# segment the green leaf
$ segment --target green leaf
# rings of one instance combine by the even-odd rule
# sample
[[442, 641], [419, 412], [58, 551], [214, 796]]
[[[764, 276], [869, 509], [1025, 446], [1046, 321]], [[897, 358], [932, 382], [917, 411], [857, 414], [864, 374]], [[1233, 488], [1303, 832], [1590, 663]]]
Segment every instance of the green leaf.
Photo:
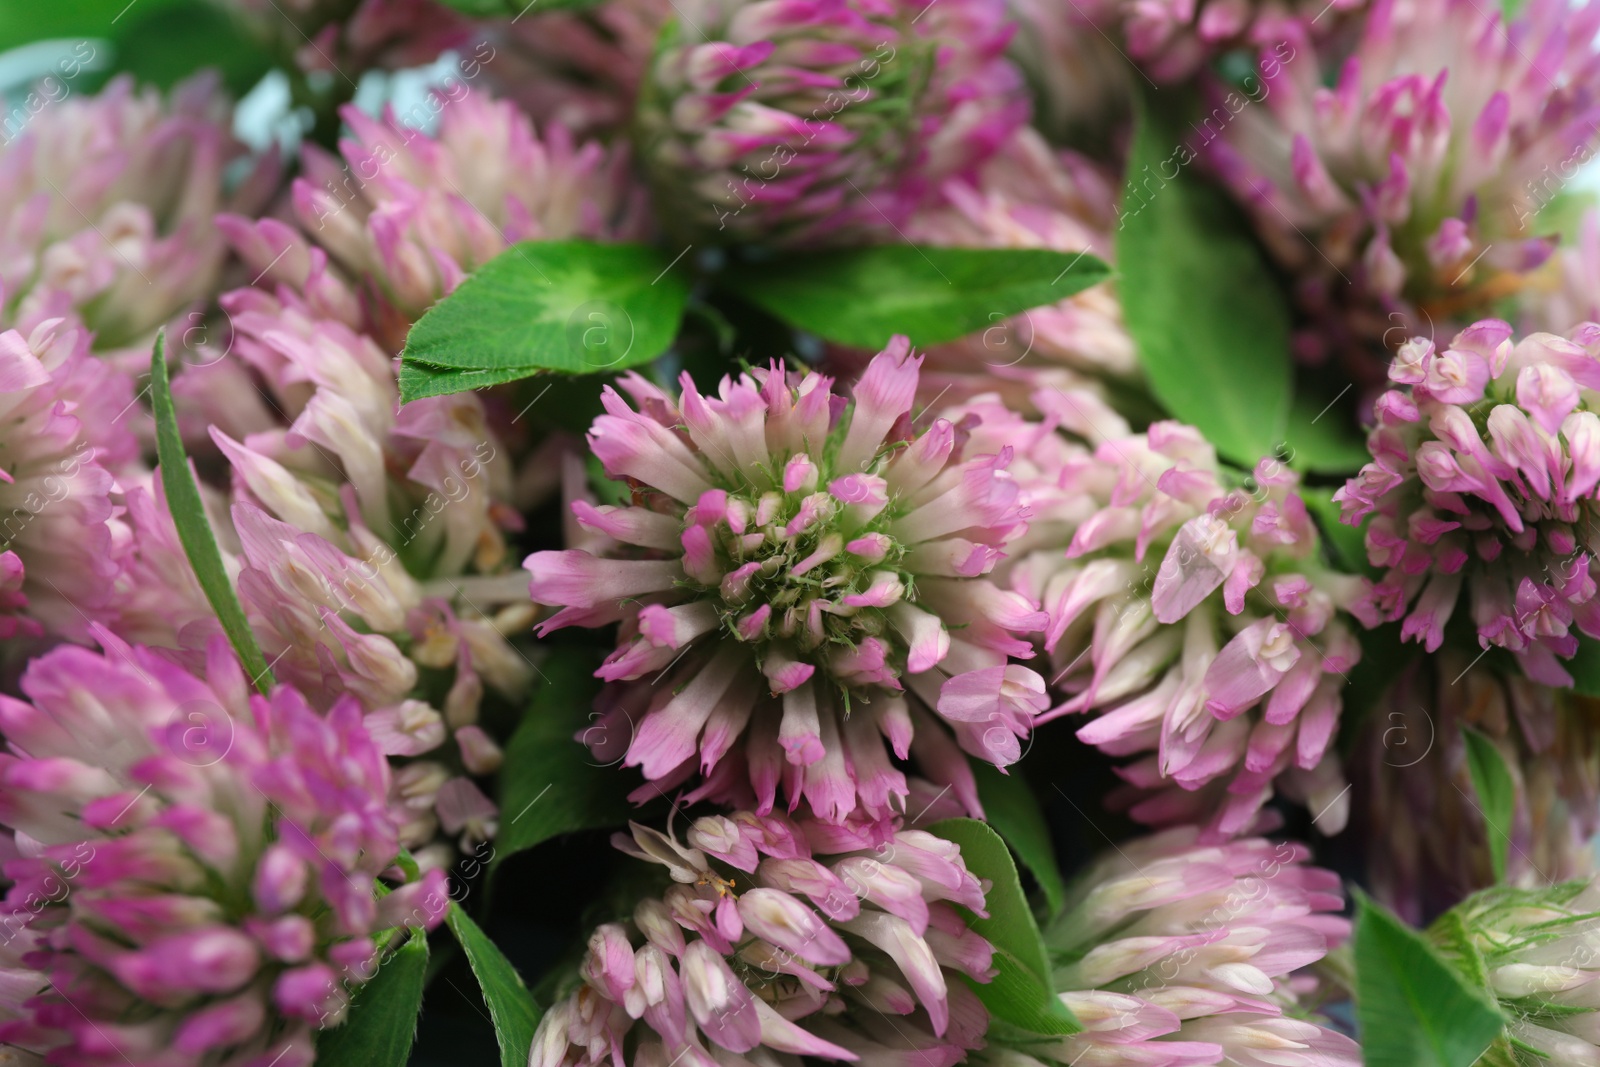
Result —
[[1500, 751], [1488, 737], [1471, 727], [1463, 726], [1462, 733], [1466, 746], [1469, 772], [1486, 825], [1486, 832], [1496, 882], [1504, 882], [1512, 824], [1515, 812], [1515, 788], [1511, 774]]
[[316, 1034], [316, 1061], [319, 1067], [402, 1067], [407, 1064], [421, 1007], [428, 956], [426, 936], [416, 932], [380, 966], [372, 979], [355, 992], [347, 1019], [339, 1026]]
[[1334, 562], [1343, 570], [1358, 574], [1369, 571], [1369, 566], [1364, 537], [1364, 527], [1345, 524], [1342, 520], [1343, 507], [1332, 499], [1335, 489], [1326, 487], [1301, 485], [1298, 489], [1299, 494], [1316, 520], [1321, 534], [1331, 549]]
[[723, 279], [735, 292], [791, 324], [839, 344], [879, 349], [895, 334], [906, 334], [917, 347], [938, 344], [996, 326], [1002, 321], [1027, 310], [1059, 301], [1110, 277], [1110, 267], [1092, 255], [1035, 249], [989, 249], [943, 248], [898, 244], [787, 255], [764, 264], [743, 266]]
[[170, 387], [162, 333], [158, 333], [152, 356], [150, 390], [152, 395], [160, 472], [168, 506], [185, 553], [200, 585], [243, 666], [258, 689], [265, 695], [273, 683], [272, 673], [254, 637], [226, 570], [203, 506], [202, 499], [179, 433]]
[[1117, 243], [1119, 286], [1124, 315], [1152, 390], [1174, 417], [1198, 427], [1224, 457], [1249, 468], [1283, 441], [1290, 402], [1290, 315], [1287, 301], [1242, 218], [1224, 193], [1198, 176], [1182, 122], [1158, 112], [1147, 100], [1138, 109]]
[[992, 1014], [1001, 1020], [1034, 1034], [1065, 1035], [1080, 1032], [1081, 1026], [1053, 990], [1047, 952], [1022, 890], [1017, 871], [1004, 842], [990, 826], [971, 818], [946, 819], [928, 828], [931, 833], [959, 844], [966, 867], [976, 876], [992, 881], [986, 902], [989, 918], [967, 917], [969, 927], [987, 939], [994, 947], [993, 964], [999, 974], [988, 984], [972, 983], [972, 988]]
[[[218, 69], [228, 90], [236, 97], [248, 91], [271, 66], [271, 55], [259, 46], [223, 5], [198, 0], [53, 0], [47, 3], [0, 4], [0, 53], [31, 43], [53, 41], [62, 45], [60, 60], [37, 70], [36, 77], [51, 77], [73, 95], [94, 93], [109, 73], [130, 71], [141, 82], [167, 88], [204, 68]], [[8, 77], [0, 80], [0, 89], [13, 89], [19, 83]], [[55, 86], [48, 98], [61, 99]]]
[[[403, 363], [417, 369], [402, 378], [402, 400], [508, 381], [546, 371], [571, 375], [615, 371], [647, 362], [666, 350], [676, 336], [689, 295], [688, 281], [663, 254], [648, 246], [571, 241], [524, 242], [506, 250], [470, 275], [455, 291], [426, 312], [407, 335]], [[487, 371], [475, 381], [449, 371]]]
[[272, 57], [223, 6], [203, 0], [179, 0], [144, 9], [143, 1], [130, 7], [124, 2], [127, 14], [114, 29], [115, 69], [129, 71], [141, 82], [169, 88], [203, 68], [217, 69], [231, 95], [242, 96], [272, 68]]
[[531, 373], [528, 369], [519, 367], [500, 370], [463, 370], [430, 366], [426, 364], [403, 362], [399, 372], [399, 385], [403, 401], [408, 402], [428, 397], [452, 394], [506, 383], [529, 377]]
[[1318, 397], [1302, 394], [1294, 398], [1289, 416], [1282, 457], [1291, 468], [1322, 474], [1340, 475], [1353, 474], [1372, 459], [1364, 438], [1352, 423], [1348, 408], [1341, 406], [1337, 397], [1330, 402]]
[[[0, 51], [39, 40], [66, 38], [110, 38], [115, 36], [126, 19], [123, 14], [130, 6], [127, 0], [51, 0], [47, 3], [0, 3]], [[185, 0], [138, 0], [153, 9], [172, 6]]]
[[1357, 1013], [1366, 1067], [1469, 1067], [1500, 1034], [1504, 1021], [1496, 1006], [1465, 983], [1424, 938], [1357, 890], [1357, 916], [1354, 935]]
[[[500, 780], [501, 822], [491, 866], [496, 866], [508, 856], [564, 833], [623, 824], [637, 813], [624, 796], [630, 786], [621, 766], [603, 766], [576, 737], [582, 731], [600, 731], [608, 728], [597, 723], [589, 709], [600, 684], [591, 674], [594, 664], [588, 657], [570, 652], [548, 658], [540, 667], [528, 711], [507, 745]], [[631, 737], [605, 738], [618, 763]]]
[[1065, 887], [1061, 878], [1048, 827], [1036, 798], [1019, 773], [1003, 774], [993, 765], [981, 760], [972, 760], [972, 766], [987, 822], [996, 830], [1034, 877], [1046, 899], [1048, 914], [1052, 916], [1060, 910], [1065, 898]]
[[1565, 661], [1565, 665], [1574, 680], [1573, 689], [1577, 692], [1587, 696], [1600, 697], [1600, 642], [1581, 634], [1578, 637], [1579, 645], [1578, 650], [1572, 659]]
[[525, 1067], [540, 1014], [522, 978], [500, 950], [456, 903], [452, 902], [446, 920], [466, 954], [490, 1012], [501, 1054], [502, 1067]]

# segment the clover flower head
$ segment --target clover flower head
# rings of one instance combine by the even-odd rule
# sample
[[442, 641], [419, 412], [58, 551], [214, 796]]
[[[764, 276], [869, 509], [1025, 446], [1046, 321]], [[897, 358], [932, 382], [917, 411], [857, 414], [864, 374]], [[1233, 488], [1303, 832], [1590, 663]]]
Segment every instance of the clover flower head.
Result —
[[1113, 755], [1141, 757], [1119, 772], [1134, 789], [1123, 797], [1135, 818], [1157, 825], [1200, 821], [1210, 834], [1228, 835], [1248, 829], [1279, 778], [1282, 786], [1326, 816], [1325, 830], [1344, 822], [1343, 783], [1328, 745], [1340, 717], [1342, 684], [1361, 651], [1342, 614], [1360, 590], [1355, 580], [1328, 569], [1287, 455], [1265, 457], [1247, 480], [1227, 474], [1198, 430], [1160, 421], [1141, 434], [1119, 434], [1083, 397], [1041, 390], [1034, 398], [1047, 430], [1059, 425], [1102, 436], [1093, 449], [1046, 440], [1047, 447], [1023, 452], [1030, 469], [1018, 477], [1034, 518], [1006, 579], [1038, 600], [1050, 617], [1044, 643], [1053, 663], [1052, 685], [1066, 696], [1047, 716], [1092, 712], [1096, 717], [1077, 736]]
[[1431, 321], [1446, 329], [1467, 323], [1519, 288], [1554, 246], [1533, 220], [1552, 195], [1550, 176], [1594, 149], [1600, 104], [1600, 62], [1586, 44], [1600, 25], [1600, 4], [1573, 7], [1558, 0], [1538, 0], [1512, 20], [1469, 0], [1376, 1], [1366, 13], [1358, 43], [1348, 52], [1331, 47], [1263, 58], [1259, 100], [1209, 123], [1203, 152], [1253, 215], [1269, 249], [1300, 278], [1297, 294], [1318, 328], [1306, 335], [1308, 357], [1319, 358], [1344, 343], [1390, 348]]
[[129, 542], [112, 498], [116, 478], [138, 462], [139, 449], [131, 422], [135, 397], [131, 378], [89, 353], [89, 333], [71, 320], [45, 319], [25, 334], [13, 329], [0, 332], [0, 562], [0, 635], [8, 638], [46, 634], [84, 639], [89, 623], [108, 621], [116, 612], [115, 591]]
[[[349, 105], [340, 112], [353, 135], [340, 143], [340, 158], [308, 145], [303, 151], [303, 174], [291, 187], [296, 226], [275, 219], [223, 214], [217, 224], [268, 292], [284, 286], [298, 294], [314, 317], [341, 322], [397, 352], [411, 323], [475, 269], [517, 241], [577, 237], [625, 238], [636, 230], [636, 201], [627, 191], [624, 156], [593, 142], [577, 143], [563, 126], [549, 123], [541, 133], [516, 107], [456, 80], [430, 98], [424, 116], [385, 114], [377, 119]], [[430, 136], [402, 119], [437, 120], [438, 132]]]
[[[314, 314], [299, 295], [284, 286], [276, 296], [248, 288], [223, 297], [236, 329], [232, 353], [213, 365], [185, 370], [174, 391], [204, 407], [210, 392], [232, 397], [205, 429], [232, 472], [231, 506], [218, 509], [238, 568], [239, 594], [274, 671], [322, 705], [350, 693], [371, 710], [373, 735], [390, 757], [417, 761], [396, 772], [396, 806], [405, 811], [403, 844], [421, 850], [441, 825], [469, 850], [494, 830], [495, 807], [471, 780], [498, 769], [501, 751], [478, 724], [486, 692], [517, 698], [533, 669], [509, 640], [534, 620], [505, 539], [521, 528], [521, 515], [513, 508], [509, 449], [490, 426], [485, 400], [471, 393], [425, 398], [401, 407], [392, 363], [370, 337]], [[420, 700], [419, 681], [431, 670], [454, 671], [433, 705]], [[136, 585], [146, 599], [165, 582], [168, 568], [152, 567]], [[198, 627], [175, 635], [182, 646], [205, 636]], [[168, 559], [147, 543], [146, 558]], [[254, 389], [256, 381], [265, 386], [265, 404]]]
[[16, 132], [7, 120], [7, 136], [0, 144], [0, 279], [6, 306], [1, 324], [30, 334], [44, 320], [69, 317], [91, 328], [96, 349], [147, 358], [152, 332], [198, 301], [209, 300], [218, 288], [227, 247], [210, 223], [218, 210], [253, 211], [261, 207], [277, 179], [276, 159], [267, 155], [225, 193], [225, 170], [247, 154], [229, 131], [230, 109], [213, 75], [199, 75], [174, 88], [166, 99], [155, 89], [136, 90], [130, 77], [120, 76], [93, 97], [72, 94], [70, 79], [94, 63], [94, 44], [85, 40], [37, 90], [55, 103]]
[[533, 601], [562, 608], [539, 631], [622, 622], [620, 647], [596, 673], [610, 683], [599, 704], [609, 722], [637, 722], [625, 758], [653, 783], [646, 796], [704, 774], [698, 794], [749, 800], [764, 815], [784, 785], [792, 808], [803, 800], [822, 818], [842, 822], [854, 812], [886, 818], [907, 794], [906, 778], [883, 750], [886, 740], [900, 760], [912, 754], [930, 776], [951, 785], [970, 811], [977, 800], [956, 745], [1001, 766], [1016, 760], [1033, 717], [1045, 704], [1043, 679], [1010, 659], [1033, 656], [1024, 634], [1045, 622], [1026, 598], [984, 578], [1025, 523], [1017, 486], [1006, 471], [1010, 448], [978, 452], [966, 446], [972, 423], [936, 419], [920, 430], [911, 418], [920, 362], [898, 337], [868, 365], [848, 401], [816, 372], [794, 379], [777, 365], [722, 381], [715, 396], [704, 396], [686, 375], [677, 399], [635, 375], [622, 380], [636, 407], [608, 388], [588, 441], [609, 475], [633, 487], [628, 506], [571, 505], [580, 524], [600, 536], [590, 549], [537, 552], [527, 559]]
[[1373, 459], [1336, 494], [1348, 524], [1367, 520], [1365, 538], [1370, 562], [1386, 571], [1352, 608], [1368, 626], [1403, 619], [1402, 639], [1420, 641], [1430, 653], [1438, 649], [1464, 592], [1480, 647], [1501, 647], [1514, 654], [1527, 676], [1548, 685], [1569, 686], [1572, 679], [1560, 661], [1576, 653], [1579, 633], [1600, 634], [1600, 601], [1596, 597], [1593, 517], [1600, 476], [1600, 415], [1589, 408], [1600, 385], [1600, 326], [1585, 323], [1564, 336], [1536, 333], [1514, 342], [1509, 324], [1485, 319], [1460, 332], [1441, 351], [1427, 338], [1415, 338], [1403, 346], [1389, 372], [1391, 388], [1378, 399], [1368, 445]]
[[695, 820], [685, 842], [637, 824], [614, 840], [625, 853], [667, 867], [673, 883], [662, 896], [642, 898], [629, 921], [602, 924], [591, 937], [580, 989], [545, 1013], [533, 1043], [530, 1067], [574, 1067], [627, 1061], [661, 1066], [677, 1059], [707, 1067], [733, 1056], [797, 1066], [801, 1057], [872, 1063], [914, 1062], [950, 1067], [982, 1045], [988, 1013], [958, 975], [985, 983], [994, 977], [991, 945], [968, 927], [956, 905], [982, 916], [986, 887], [967, 870], [957, 845], [923, 831], [895, 827], [874, 838], [812, 820], [743, 812]]
[[885, 229], [939, 179], [982, 162], [1028, 117], [1020, 76], [1003, 56], [1012, 31], [1003, 2], [962, 0], [927, 6], [911, 0], [696, 0], [666, 29], [646, 78], [635, 117], [640, 155], [659, 196], [693, 231], [714, 239], [759, 238], [789, 243], [809, 243]]
[[377, 898], [377, 877], [394, 863], [401, 848], [386, 803], [390, 772], [352, 699], [319, 714], [295, 690], [279, 687], [269, 699], [255, 694], [222, 638], [208, 649], [204, 679], [97, 629], [104, 652], [65, 645], [32, 661], [20, 685], [26, 699], [0, 698], [0, 726], [10, 750], [0, 757], [0, 822], [14, 834], [18, 858], [8, 861], [0, 962], [5, 978], [0, 1040], [71, 1067], [131, 1062], [185, 1066], [312, 1062], [312, 1031], [341, 1021], [351, 993], [373, 973], [381, 939], [401, 925], [425, 928], [438, 924], [449, 901], [439, 871]]
[[1246, 837], [1211, 846], [1198, 842], [1196, 827], [1181, 827], [1129, 842], [1097, 861], [1071, 887], [1067, 904], [1045, 932], [1046, 943], [1059, 963], [1053, 975], [1058, 994], [1083, 1025], [1083, 1031], [1041, 1047], [1008, 1049], [1004, 1060], [987, 1051], [976, 1057], [983, 1062], [1009, 1062], [1025, 1067], [1042, 1061], [1095, 1063], [1116, 1067], [1239, 1064], [1251, 1067], [1354, 1067], [1362, 1061], [1355, 1042], [1308, 1016], [1299, 1001], [1308, 984], [1293, 972], [1315, 963], [1349, 936], [1338, 875], [1306, 864], [1310, 851], [1298, 844]]

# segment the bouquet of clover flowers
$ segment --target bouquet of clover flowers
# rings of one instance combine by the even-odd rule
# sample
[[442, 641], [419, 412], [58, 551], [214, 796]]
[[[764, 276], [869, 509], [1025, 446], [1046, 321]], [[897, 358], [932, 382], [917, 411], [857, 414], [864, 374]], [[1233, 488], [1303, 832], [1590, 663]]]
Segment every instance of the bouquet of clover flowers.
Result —
[[69, 1067], [793, 1066], [1046, 1067], [1600, 1064], [1593, 876], [1600, 817], [1600, 323], [1599, 213], [1585, 168], [1599, 138], [1597, 7], [1540, 0], [1507, 15], [1456, 0], [1052, 4], [1033, 0], [614, 0], [523, 7], [453, 0], [177, 0], [159, 9], [87, 1], [63, 44], [0, 23], [0, 786], [0, 1064]]

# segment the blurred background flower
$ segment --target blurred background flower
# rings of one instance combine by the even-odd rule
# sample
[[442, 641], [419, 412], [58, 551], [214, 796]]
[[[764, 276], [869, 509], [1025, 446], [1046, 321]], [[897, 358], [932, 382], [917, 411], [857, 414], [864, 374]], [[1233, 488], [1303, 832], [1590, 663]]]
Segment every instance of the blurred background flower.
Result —
[[677, 209], [663, 214], [663, 223], [715, 242], [752, 238], [789, 244], [848, 239], [895, 227], [943, 177], [972, 171], [1028, 118], [1020, 76], [1003, 55], [1012, 32], [1001, 0], [951, 0], [931, 6], [908, 0], [779, 0], [699, 0], [679, 11], [651, 62], [635, 118], [635, 141], [659, 200]]

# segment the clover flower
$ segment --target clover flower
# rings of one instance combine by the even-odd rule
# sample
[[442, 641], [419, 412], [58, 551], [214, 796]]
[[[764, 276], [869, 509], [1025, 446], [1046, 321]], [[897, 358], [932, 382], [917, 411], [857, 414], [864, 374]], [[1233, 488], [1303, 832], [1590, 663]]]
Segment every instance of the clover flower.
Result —
[[20, 682], [26, 700], [0, 697], [0, 727], [10, 747], [0, 758], [0, 822], [17, 836], [0, 923], [7, 930], [0, 951], [0, 1040], [73, 1067], [120, 1063], [187, 1065], [311, 1064], [313, 1031], [340, 1022], [352, 991], [372, 975], [381, 946], [400, 926], [433, 927], [449, 903], [440, 871], [378, 898], [378, 879], [401, 850], [386, 804], [389, 769], [350, 698], [323, 715], [286, 686], [258, 697], [221, 639], [208, 650], [204, 679], [97, 629], [103, 652], [65, 645], [32, 661]]
[[[1016, 544], [1005, 580], [1039, 602], [1051, 618], [1043, 641], [1052, 661], [1051, 686], [1066, 698], [1041, 719], [1088, 711], [1096, 716], [1077, 736], [1112, 755], [1140, 757], [1118, 772], [1133, 788], [1122, 797], [1136, 819], [1156, 825], [1203, 822], [1208, 837], [1246, 831], [1278, 781], [1292, 796], [1310, 803], [1326, 833], [1342, 827], [1347, 804], [1336, 755], [1328, 748], [1341, 712], [1341, 688], [1361, 651], [1342, 615], [1360, 591], [1355, 579], [1333, 572], [1320, 557], [1320, 543], [1285, 455], [1265, 458], [1241, 485], [1224, 473], [1210, 444], [1194, 428], [1163, 421], [1136, 435], [1100, 416], [1082, 394], [1040, 391], [1033, 402], [1046, 416], [1034, 448], [1018, 447], [1017, 477], [1031, 514], [1030, 533]], [[1098, 442], [1092, 449], [1060, 440], [1058, 424]]]
[[[1476, 890], [1499, 884], [1528, 888], [1590, 875], [1597, 866], [1591, 841], [1600, 826], [1600, 751], [1593, 732], [1598, 709], [1591, 698], [1542, 686], [1513, 671], [1504, 673], [1486, 663], [1474, 663], [1475, 653], [1446, 647], [1436, 655], [1410, 663], [1363, 722], [1349, 761], [1354, 801], [1353, 822], [1360, 831], [1370, 892], [1412, 924], [1426, 924]], [[1513, 792], [1510, 824], [1490, 826], [1472, 774], [1463, 729], [1476, 730], [1492, 743], [1510, 776]], [[1497, 879], [1490, 852], [1494, 845], [1503, 846], [1507, 871]]]
[[1338, 875], [1306, 864], [1310, 851], [1298, 844], [1246, 837], [1211, 847], [1198, 842], [1196, 827], [1181, 827], [1125, 843], [1099, 859], [1071, 885], [1065, 907], [1043, 932], [1053, 960], [1054, 987], [1084, 1028], [1076, 1035], [1007, 1047], [1003, 1037], [973, 1057], [977, 1063], [1028, 1067], [1047, 1062], [1095, 1064], [1104, 1067], [1183, 1067], [1224, 1063], [1265, 1067], [1356, 1067], [1361, 1061], [1356, 1043], [1308, 1016], [1299, 1001], [1308, 984], [1293, 972], [1315, 963], [1349, 936]]
[[0, 638], [49, 635], [83, 639], [90, 623], [107, 621], [115, 612], [114, 591], [128, 540], [112, 500], [115, 478], [138, 461], [139, 448], [127, 416], [135, 403], [132, 379], [90, 354], [88, 331], [68, 321], [46, 318], [25, 335], [13, 329], [0, 333], [0, 568]]
[[956, 905], [983, 916], [986, 887], [967, 870], [956, 845], [921, 830], [882, 827], [884, 834], [863, 837], [841, 827], [745, 811], [695, 820], [684, 843], [638, 824], [613, 839], [625, 853], [668, 868], [673, 884], [662, 896], [642, 898], [629, 921], [603, 924], [591, 936], [580, 988], [545, 1014], [534, 1039], [530, 1067], [576, 1067], [613, 1061], [663, 1065], [678, 1060], [707, 1067], [733, 1056], [792, 1065], [805, 1056], [838, 1061], [909, 1062], [951, 1067], [983, 1043], [989, 1015], [958, 974], [984, 983], [993, 977], [991, 945], [969, 929]]
[[1013, 29], [999, 0], [952, 0], [931, 6], [910, 0], [696, 0], [666, 30], [645, 79], [635, 118], [639, 155], [664, 206], [663, 219], [714, 239], [811, 243], [890, 227], [937, 180], [980, 163], [1028, 118], [1020, 77], [1003, 55]]
[[1514, 290], [1548, 257], [1553, 244], [1533, 219], [1550, 195], [1541, 185], [1546, 169], [1586, 155], [1600, 140], [1600, 59], [1587, 44], [1600, 24], [1600, 4], [1573, 8], [1560, 0], [1536, 0], [1518, 18], [1503, 21], [1497, 9], [1465, 0], [1377, 0], [1366, 15], [1359, 41], [1348, 54], [1335, 48], [1263, 61], [1261, 102], [1240, 108], [1209, 136], [1204, 153], [1253, 216], [1260, 234], [1278, 259], [1299, 276], [1297, 295], [1314, 322], [1304, 354], [1318, 359], [1342, 345], [1391, 350], [1407, 335], [1467, 323]]
[[[509, 639], [532, 625], [533, 613], [509, 556], [505, 537], [521, 529], [521, 513], [513, 506], [510, 452], [491, 427], [484, 399], [472, 393], [424, 399], [401, 408], [393, 361], [371, 338], [314, 312], [300, 294], [282, 285], [275, 295], [246, 288], [221, 297], [234, 329], [229, 352], [184, 369], [173, 385], [194, 435], [217, 451], [232, 476], [232, 493], [211, 497], [210, 520], [237, 580], [241, 601], [272, 670], [322, 707], [349, 693], [370, 709], [368, 728], [396, 765], [393, 799], [405, 844], [425, 867], [449, 861], [454, 851], [436, 840], [441, 830], [469, 851], [496, 831], [496, 808], [473, 780], [498, 770], [502, 752], [478, 721], [486, 692], [520, 701], [533, 670]], [[117, 595], [117, 633], [172, 648], [177, 659], [190, 664], [216, 626], [153, 486], [130, 484], [124, 495], [133, 542]]]
[[[214, 422], [209, 435], [233, 471], [229, 538], [236, 541], [239, 595], [273, 671], [322, 703], [352, 693], [371, 709], [368, 726], [387, 755], [415, 761], [396, 771], [396, 804], [412, 813], [402, 836], [406, 847], [422, 848], [441, 824], [468, 849], [494, 831], [494, 806], [470, 780], [498, 769], [501, 751], [477, 723], [486, 689], [519, 700], [531, 676], [531, 665], [508, 641], [531, 624], [534, 615], [508, 553], [505, 534], [521, 529], [521, 516], [511, 504], [510, 456], [489, 423], [483, 399], [468, 393], [423, 399], [401, 407], [392, 362], [373, 340], [336, 321], [319, 319], [287, 288], [276, 296], [246, 288], [222, 298], [237, 332], [229, 362], [201, 369], [194, 379], [248, 367], [266, 387], [265, 403], [250, 392], [225, 415], [240, 440]], [[418, 698], [424, 670], [451, 670], [443, 697], [430, 704]]]
[[1379, 398], [1368, 443], [1373, 459], [1337, 493], [1347, 523], [1367, 522], [1365, 537], [1370, 563], [1386, 571], [1352, 608], [1367, 626], [1403, 619], [1401, 636], [1435, 652], [1464, 591], [1479, 645], [1512, 651], [1527, 676], [1548, 685], [1569, 686], [1573, 680], [1560, 662], [1578, 651], [1578, 631], [1600, 636], [1600, 612], [1590, 548], [1596, 487], [1600, 482], [1600, 417], [1587, 407], [1600, 381], [1600, 326], [1585, 323], [1564, 337], [1535, 333], [1514, 343], [1509, 324], [1485, 319], [1460, 332], [1441, 352], [1427, 338], [1415, 338], [1403, 346], [1388, 374], [1393, 387]]
[[[511, 448], [492, 424], [495, 399], [470, 392], [400, 404], [394, 357], [411, 322], [466, 275], [517, 239], [617, 233], [623, 193], [615, 157], [593, 143], [578, 149], [559, 127], [539, 140], [525, 115], [458, 82], [433, 99], [439, 111], [438, 135], [346, 110], [355, 137], [342, 143], [346, 164], [314, 154], [292, 197], [301, 229], [273, 219], [219, 218], [219, 224], [258, 273], [257, 284], [220, 298], [232, 329], [229, 351], [185, 368], [172, 387], [192, 430], [208, 435], [232, 468], [234, 488], [227, 541], [235, 541], [241, 596], [274, 671], [313, 694], [355, 693], [369, 709], [378, 743], [398, 761], [395, 804], [409, 813], [401, 837], [425, 865], [447, 858], [441, 849], [424, 847], [441, 828], [468, 849], [495, 832], [496, 808], [472, 780], [499, 768], [501, 750], [478, 723], [486, 687], [510, 700], [522, 697], [532, 666], [507, 640], [533, 621], [524, 586], [508, 572], [507, 538], [523, 526], [513, 495]], [[454, 671], [428, 701], [420, 700], [423, 671]]]
[[624, 760], [650, 780], [646, 797], [704, 774], [696, 793], [771, 811], [782, 783], [792, 809], [803, 800], [825, 821], [888, 817], [907, 796], [906, 778], [884, 751], [885, 742], [978, 811], [970, 771], [955, 746], [1003, 767], [1017, 759], [1034, 715], [1046, 705], [1042, 678], [1009, 660], [1034, 654], [1023, 634], [1045, 624], [1028, 600], [984, 579], [1024, 521], [1005, 446], [982, 452], [964, 446], [971, 425], [937, 418], [920, 431], [910, 421], [920, 362], [897, 337], [867, 366], [848, 403], [821, 374], [792, 378], [777, 366], [721, 381], [717, 395], [704, 397], [685, 374], [678, 399], [633, 374], [620, 379], [638, 410], [609, 387], [588, 441], [609, 475], [634, 487], [631, 506], [571, 505], [580, 525], [604, 537], [600, 550], [539, 551], [527, 559], [533, 601], [562, 608], [539, 631], [623, 622], [618, 649], [596, 673], [610, 683], [599, 699], [608, 738], [632, 736]]
[[[218, 210], [253, 211], [264, 201], [278, 175], [274, 159], [262, 158], [230, 194], [224, 192], [225, 171], [246, 153], [229, 131], [230, 109], [212, 75], [200, 75], [174, 88], [166, 102], [154, 88], [136, 91], [130, 77], [119, 77], [93, 97], [70, 95], [70, 83], [48, 78], [38, 91], [48, 95], [52, 84], [60, 96], [19, 130], [6, 129], [0, 152], [0, 286], [5, 296], [0, 323], [29, 333], [46, 319], [79, 318], [93, 331], [95, 348], [111, 352], [127, 349], [130, 361], [147, 357], [154, 330], [216, 293], [227, 248], [210, 223]], [[75, 52], [70, 64], [79, 71], [94, 59], [92, 44], [87, 55]]]
[[1477, 1062], [1499, 1062], [1524, 1067], [1554, 1063], [1584, 1065], [1600, 1064], [1600, 999], [1600, 885], [1586, 879], [1532, 888], [1496, 888], [1477, 893], [1442, 916], [1428, 931], [1429, 937], [1467, 982], [1499, 1005], [1506, 1021], [1504, 1031]]
[[517, 241], [577, 237], [621, 238], [638, 231], [637, 198], [627, 193], [625, 156], [591, 141], [578, 146], [563, 126], [550, 123], [540, 136], [529, 119], [507, 101], [494, 100], [457, 78], [429, 99], [427, 119], [438, 118], [436, 136], [404, 124], [391, 111], [378, 120], [349, 105], [339, 113], [354, 135], [340, 143], [342, 160], [307, 144], [303, 150], [303, 175], [292, 184], [292, 202], [298, 228], [274, 219], [223, 215], [216, 222], [267, 290], [284, 287], [299, 294], [310, 313], [369, 335], [387, 351], [398, 352], [411, 322], [476, 268]]

